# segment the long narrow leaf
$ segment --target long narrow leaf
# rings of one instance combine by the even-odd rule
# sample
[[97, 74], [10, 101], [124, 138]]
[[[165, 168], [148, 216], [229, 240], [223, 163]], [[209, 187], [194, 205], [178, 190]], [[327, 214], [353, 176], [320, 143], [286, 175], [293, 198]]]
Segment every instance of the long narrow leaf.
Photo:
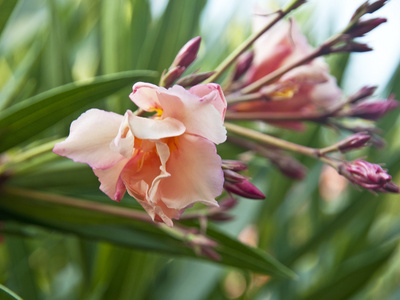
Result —
[[63, 118], [76, 111], [88, 104], [112, 94], [124, 87], [133, 84], [136, 80], [145, 78], [154, 77], [157, 73], [149, 71], [131, 71], [96, 77], [92, 81], [75, 82], [64, 85], [45, 92], [12, 106], [0, 113], [0, 152], [14, 146], [43, 131]]
[[[52, 203], [48, 201], [40, 201], [40, 198], [47, 198], [46, 193], [8, 188], [5, 189], [0, 202], [0, 214], [5, 218], [9, 217], [22, 222], [31, 223], [66, 232], [73, 233], [86, 238], [111, 242], [120, 245], [137, 249], [154, 251], [171, 255], [179, 255], [203, 259], [216, 262], [210, 258], [197, 255], [193, 249], [188, 247], [185, 241], [172, 236], [161, 228], [148, 223], [130, 218], [126, 216], [107, 214], [102, 212]], [[294, 273], [269, 255], [261, 250], [249, 247], [226, 235], [214, 228], [210, 227], [207, 233], [217, 243], [216, 252], [222, 257], [218, 262], [224, 264], [250, 270], [259, 273], [285, 277], [295, 277]], [[124, 213], [129, 213], [128, 209], [92, 202], [96, 207], [101, 207], [103, 211], [112, 212], [124, 210]], [[77, 201], [83, 205], [87, 201], [58, 196], [67, 201]]]

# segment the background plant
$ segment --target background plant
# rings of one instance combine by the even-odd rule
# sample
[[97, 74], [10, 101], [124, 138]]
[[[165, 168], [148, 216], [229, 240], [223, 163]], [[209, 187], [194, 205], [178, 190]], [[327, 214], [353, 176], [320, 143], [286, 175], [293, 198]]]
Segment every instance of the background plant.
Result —
[[[399, 292], [395, 278], [399, 275], [397, 248], [400, 228], [397, 219], [398, 195], [384, 194], [379, 196], [348, 186], [339, 195], [333, 193], [342, 186], [330, 188], [330, 184], [340, 185], [340, 181], [320, 164], [306, 157], [297, 157], [308, 169], [307, 177], [302, 181], [288, 179], [275, 170], [265, 158], [257, 157], [249, 161], [248, 174], [268, 198], [263, 201], [241, 200], [231, 212], [235, 217], [234, 221], [209, 226], [208, 235], [220, 243], [221, 264], [216, 265], [210, 257], [198, 255], [197, 250], [189, 246], [187, 238], [120, 216], [139, 206], [127, 197], [121, 204], [111, 203], [98, 189], [98, 182], [88, 167], [63, 160], [50, 152], [55, 140], [67, 135], [70, 122], [88, 108], [96, 107], [123, 113], [131, 104], [126, 99], [134, 81], [158, 82], [161, 73], [173, 60], [180, 47], [192, 37], [205, 34], [199, 30], [201, 13], [208, 1], [169, 1], [160, 16], [152, 14], [150, 1], [16, 1], [2, 0], [0, 4], [1, 17], [0, 56], [0, 107], [1, 193], [0, 208], [3, 242], [0, 247], [0, 282], [25, 299], [217, 299], [244, 297], [248, 299], [327, 299], [397, 299]], [[396, 110], [378, 123], [388, 147], [351, 153], [349, 159], [367, 155], [371, 161], [383, 163], [393, 176], [395, 182], [399, 182], [400, 158], [398, 148], [399, 118]], [[218, 41], [203, 44], [198, 60], [191, 69], [212, 70], [244, 39], [251, 29], [230, 21]], [[274, 128], [272, 133], [288, 140], [320, 149], [341, 136], [329, 129], [309, 124], [303, 134]], [[227, 143], [217, 150], [223, 158], [237, 159], [244, 149]], [[348, 55], [337, 55], [329, 58], [339, 79], [346, 68]], [[400, 96], [398, 70], [382, 96], [394, 93]], [[109, 209], [110, 205], [115, 208], [114, 214], [82, 210], [82, 202]], [[234, 239], [240, 234], [262, 250], [256, 250], [243, 245]], [[311, 8], [302, 8], [296, 15], [300, 19], [313, 13]], [[273, 275], [291, 276], [285, 265], [298, 275], [297, 280]], [[65, 207], [62, 201], [77, 201], [77, 207]], [[1, 291], [11, 299], [16, 298], [3, 287]], [[260, 273], [269, 274], [273, 277], [262, 277]], [[199, 226], [188, 221], [186, 226]]]

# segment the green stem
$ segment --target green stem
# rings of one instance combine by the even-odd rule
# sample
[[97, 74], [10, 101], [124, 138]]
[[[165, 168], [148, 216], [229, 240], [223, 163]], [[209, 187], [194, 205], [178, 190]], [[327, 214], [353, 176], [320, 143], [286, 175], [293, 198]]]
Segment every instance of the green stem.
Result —
[[216, 81], [216, 79], [220, 77], [223, 72], [236, 61], [238, 57], [248, 49], [259, 37], [287, 15], [287, 14], [298, 7], [306, 1], [293, 0], [285, 9], [278, 11], [276, 17], [259, 31], [253, 34], [231, 53], [215, 70], [216, 72], [206, 80], [203, 82], [204, 84], [209, 83]]
[[328, 152], [324, 152], [327, 148], [320, 149], [312, 148], [300, 145], [277, 138], [260, 132], [231, 123], [225, 122], [224, 124], [228, 132], [234, 133], [241, 136], [245, 137], [258, 142], [282, 149], [287, 150], [305, 155], [321, 161], [325, 163], [330, 165], [336, 169], [338, 165], [334, 159], [324, 156]]
[[289, 142], [266, 134], [247, 128], [231, 123], [225, 122], [225, 126], [228, 131], [251, 139], [261, 143], [269, 145], [283, 149], [295, 152], [309, 156], [319, 158], [319, 150]]

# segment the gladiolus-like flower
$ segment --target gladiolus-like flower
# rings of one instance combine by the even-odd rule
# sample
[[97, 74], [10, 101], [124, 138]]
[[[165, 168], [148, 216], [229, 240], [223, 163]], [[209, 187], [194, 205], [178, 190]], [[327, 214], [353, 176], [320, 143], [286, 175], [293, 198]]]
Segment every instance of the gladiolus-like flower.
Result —
[[133, 91], [130, 95], [131, 100], [141, 109], [154, 115], [149, 118], [140, 117], [128, 110], [124, 116], [96, 109], [92, 109], [83, 114], [71, 124], [70, 134], [66, 140], [55, 145], [53, 152], [68, 157], [77, 162], [87, 163], [91, 167], [101, 183], [100, 189], [112, 199], [117, 201], [121, 200], [126, 191], [137, 200], [155, 221], [161, 221], [172, 227], [172, 219], [178, 219], [185, 208], [189, 207], [198, 202], [213, 206], [218, 206], [215, 198], [222, 193], [224, 177], [221, 165], [221, 158], [217, 155], [215, 145], [226, 140], [226, 131], [223, 124], [226, 107], [226, 101], [219, 85], [215, 84], [198, 85], [186, 90], [179, 85], [168, 89], [145, 83], [138, 83], [133, 86]]

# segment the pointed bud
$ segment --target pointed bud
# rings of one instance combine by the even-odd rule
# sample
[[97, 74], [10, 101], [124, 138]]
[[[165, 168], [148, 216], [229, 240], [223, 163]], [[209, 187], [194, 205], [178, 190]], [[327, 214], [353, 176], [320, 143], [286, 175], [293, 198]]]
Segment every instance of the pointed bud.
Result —
[[379, 0], [373, 3], [369, 3], [369, 1], [367, 1], [360, 5], [354, 13], [352, 17], [351, 18], [352, 21], [360, 18], [364, 15], [368, 13], [372, 13], [378, 10], [384, 6], [386, 4], [387, 0]]
[[230, 160], [222, 160], [222, 168], [225, 169], [231, 170], [236, 172], [238, 171], [242, 171], [247, 169], [247, 165], [244, 163], [240, 161]]
[[265, 195], [256, 187], [246, 179], [241, 182], [235, 183], [233, 183], [225, 180], [224, 187], [227, 191], [248, 199], [265, 199]]
[[238, 173], [232, 170], [226, 169], [223, 170], [225, 181], [227, 181], [231, 183], [238, 183], [247, 180], [247, 179], [245, 176], [241, 175]]
[[254, 56], [254, 52], [252, 51], [248, 51], [244, 53], [238, 58], [238, 59], [236, 67], [233, 78], [233, 81], [235, 81], [239, 79], [250, 67], [252, 63]]
[[384, 6], [386, 4], [387, 0], [379, 0], [373, 3], [369, 4], [366, 10], [366, 13], [372, 13], [378, 10]]
[[171, 68], [176, 67], [181, 67], [186, 68], [191, 65], [192, 62], [197, 58], [197, 54], [200, 46], [201, 41], [201, 37], [199, 36], [192, 39], [185, 44], [178, 53], [176, 57], [171, 66]]
[[339, 151], [343, 153], [361, 148], [365, 146], [366, 146], [366, 144], [371, 138], [370, 136], [366, 134], [361, 132], [362, 133], [357, 133], [352, 135], [338, 143], [338, 147]]
[[162, 86], [166, 88], [167, 88], [173, 85], [176, 80], [182, 75], [185, 70], [185, 68], [183, 67], [178, 67], [180, 66], [169, 69], [168, 72], [164, 75], [162, 76], [163, 80], [163, 82]]
[[365, 100], [358, 102], [353, 106], [352, 106], [348, 115], [352, 117], [356, 117], [365, 119], [370, 120], [377, 120], [390, 111], [398, 107], [399, 104], [400, 103], [393, 99], [393, 96], [391, 96], [385, 100]]
[[184, 87], [190, 87], [198, 84], [202, 82], [207, 79], [215, 73], [215, 71], [210, 71], [212, 72], [206, 72], [195, 74], [196, 73], [180, 78], [177, 83], [177, 84]]
[[371, 31], [383, 23], [384, 23], [388, 20], [384, 18], [374, 18], [367, 20], [358, 22], [353, 26], [346, 32], [349, 35], [354, 38], [357, 37], [361, 37], [365, 35], [367, 33]]
[[338, 170], [340, 174], [346, 177], [349, 181], [362, 187], [366, 189], [377, 191], [381, 189], [385, 189], [385, 186], [390, 182], [392, 178], [380, 165], [374, 164], [361, 160], [356, 160], [351, 162], [345, 162], [341, 165], [340, 165]]
[[350, 103], [354, 103], [358, 101], [369, 97], [372, 96], [377, 88], [377, 86], [365, 86], [351, 96], [349, 98], [348, 102]]

